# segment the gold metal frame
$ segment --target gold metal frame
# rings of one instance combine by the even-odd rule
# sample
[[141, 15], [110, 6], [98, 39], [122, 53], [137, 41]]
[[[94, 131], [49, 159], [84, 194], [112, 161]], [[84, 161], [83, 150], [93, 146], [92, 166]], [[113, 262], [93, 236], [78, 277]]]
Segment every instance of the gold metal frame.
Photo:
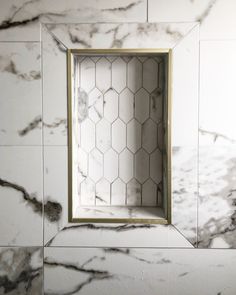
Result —
[[[133, 49], [67, 49], [67, 72], [68, 116], [68, 221], [75, 223], [91, 222], [94, 223], [132, 223], [155, 224], [171, 224], [172, 197], [171, 199], [172, 192], [171, 165], [171, 131], [172, 97], [172, 50], [168, 48], [166, 49]], [[107, 55], [105, 54], [124, 55], [130, 54], [135, 55], [154, 55], [158, 53], [168, 54], [168, 78], [167, 85], [168, 83], [167, 94], [167, 148], [166, 146], [167, 154], [167, 214], [166, 219], [161, 218], [151, 219], [129, 218], [73, 218], [72, 207], [73, 209], [73, 200], [72, 196], [73, 190], [73, 157], [72, 118], [72, 93], [73, 59], [73, 55]]]

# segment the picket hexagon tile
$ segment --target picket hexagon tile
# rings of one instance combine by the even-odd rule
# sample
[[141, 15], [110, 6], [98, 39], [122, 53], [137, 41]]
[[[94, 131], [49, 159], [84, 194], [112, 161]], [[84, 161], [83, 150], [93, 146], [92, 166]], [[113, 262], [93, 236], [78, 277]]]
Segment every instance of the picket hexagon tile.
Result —
[[126, 125], [119, 119], [117, 119], [112, 125], [112, 145], [113, 149], [117, 151], [118, 153], [122, 151], [125, 148], [126, 144]]
[[101, 152], [105, 153], [111, 146], [111, 124], [104, 118], [98, 122], [96, 126], [96, 146]]
[[141, 125], [136, 119], [132, 119], [127, 125], [127, 146], [134, 154], [141, 146]]
[[111, 149], [105, 153], [104, 156], [104, 176], [107, 180], [111, 182], [115, 180], [118, 176], [118, 156], [116, 152], [112, 149]]
[[134, 112], [134, 96], [132, 92], [127, 88], [126, 88], [121, 92], [119, 100], [119, 117], [126, 123], [132, 119]]
[[103, 93], [107, 91], [111, 86], [111, 63], [104, 57], [102, 57], [97, 61], [96, 66], [96, 85], [102, 92]]
[[158, 80], [158, 65], [156, 61], [152, 58], [148, 58], [143, 64], [143, 87], [149, 91], [149, 93], [153, 91], [157, 86]]
[[103, 114], [103, 96], [101, 92], [96, 88], [94, 88], [89, 94], [89, 100], [88, 107], [89, 117], [92, 121], [96, 123], [97, 122], [102, 118]]
[[163, 103], [162, 90], [158, 88], [151, 93], [150, 98], [150, 117], [157, 123], [161, 122], [162, 121], [163, 111]]
[[126, 186], [124, 182], [119, 178], [112, 183], [111, 189], [112, 191], [112, 196], [111, 201], [112, 205], [125, 205], [126, 201]]
[[80, 87], [84, 89], [84, 90], [88, 92], [92, 90], [95, 86], [95, 64], [92, 60], [91, 58], [87, 57], [81, 62], [80, 67], [81, 72], [80, 77]]
[[156, 149], [150, 156], [150, 176], [153, 180], [154, 182], [158, 184], [162, 179], [162, 155], [159, 149]]
[[112, 64], [112, 85], [114, 89], [118, 92], [121, 92], [126, 86], [126, 63], [122, 58], [118, 57]]
[[155, 206], [157, 203], [157, 185], [150, 179], [148, 179], [142, 186], [142, 206]]
[[132, 180], [133, 174], [133, 170], [134, 166], [133, 155], [128, 149], [126, 149], [122, 151], [122, 152], [119, 156], [119, 176], [126, 184], [131, 178]]
[[93, 149], [89, 154], [89, 177], [95, 182], [97, 182], [101, 177], [102, 179], [103, 173], [103, 154], [99, 151], [97, 149]]
[[93, 122], [88, 118], [86, 118], [81, 124], [81, 146], [86, 152], [90, 152], [95, 146], [95, 126]]
[[142, 64], [138, 58], [134, 56], [128, 64], [128, 71], [127, 69], [128, 75], [127, 80], [129, 89], [131, 89], [131, 91], [135, 93], [138, 89], [142, 87]]
[[143, 123], [149, 116], [149, 95], [147, 91], [143, 88], [141, 88], [135, 95], [135, 118], [141, 123]]
[[96, 205], [99, 205], [106, 206], [110, 204], [110, 182], [104, 178], [101, 178], [96, 184]]
[[94, 205], [95, 203], [95, 183], [89, 178], [87, 178], [81, 183], [80, 188], [80, 194], [81, 204], [84, 205]]
[[142, 125], [142, 147], [149, 153], [151, 153], [157, 146], [157, 125], [153, 120], [149, 119]]
[[104, 95], [104, 116], [109, 122], [113, 122], [118, 116], [118, 96], [117, 92], [112, 89], [109, 89]]
[[141, 204], [141, 184], [134, 178], [128, 182], [127, 187], [127, 205], [134, 206], [140, 206]]
[[145, 182], [149, 176], [149, 155], [144, 151], [146, 150], [140, 149], [135, 155], [135, 176], [137, 180], [141, 183]]

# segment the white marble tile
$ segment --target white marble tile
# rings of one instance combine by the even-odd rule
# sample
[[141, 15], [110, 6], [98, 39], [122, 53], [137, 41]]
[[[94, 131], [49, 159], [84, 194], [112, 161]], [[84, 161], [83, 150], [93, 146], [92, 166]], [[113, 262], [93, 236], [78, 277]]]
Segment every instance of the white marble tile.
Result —
[[[209, 295], [222, 294], [233, 295], [235, 291], [236, 285], [234, 277], [236, 256], [233, 250], [225, 251], [217, 250], [207, 251], [203, 251], [176, 249], [171, 250], [165, 249], [155, 249], [103, 248], [99, 249], [73, 248], [47, 248], [45, 251], [45, 292], [50, 293], [58, 293], [62, 290], [65, 293], [74, 293], [79, 289], [81, 294], [111, 294], [125, 294], [129, 289], [129, 294], [134, 295], [148, 294], [152, 295], [157, 294], [157, 289], [160, 295], [172, 294], [181, 295], [196, 295], [200, 294]], [[58, 281], [58, 277], [62, 277], [63, 281]]]
[[153, 120], [149, 119], [143, 123], [142, 128], [142, 146], [149, 154], [153, 152], [157, 147], [157, 125]]
[[162, 166], [163, 162], [162, 155], [159, 149], [156, 149], [152, 154], [151, 152], [150, 159], [150, 176], [154, 181], [157, 184], [161, 182], [162, 178]]
[[0, 86], [1, 90], [0, 109], [0, 145], [41, 145], [42, 141], [42, 109], [41, 86], [41, 77], [40, 64], [41, 60], [40, 47], [39, 43], [0, 43]]
[[90, 152], [95, 146], [95, 125], [89, 118], [86, 118], [81, 124], [81, 146], [85, 151]]
[[106, 57], [102, 57], [97, 61], [96, 66], [96, 85], [102, 92], [103, 93], [107, 91], [111, 86], [111, 64], [107, 58]]
[[137, 57], [133, 57], [128, 63], [127, 68], [127, 85], [130, 90], [135, 93], [136, 92], [142, 87], [143, 80], [142, 71], [142, 64], [138, 58]]
[[128, 89], [130, 88], [125, 88], [121, 93], [119, 97], [119, 117], [126, 123], [132, 119], [133, 118], [134, 108], [134, 97], [133, 93]]
[[112, 183], [111, 188], [111, 204], [116, 206], [119, 205], [125, 205], [126, 201], [126, 186], [124, 182], [119, 178]]
[[103, 96], [101, 92], [96, 88], [94, 88], [89, 94], [88, 101], [89, 99], [88, 105], [88, 109], [89, 117], [92, 121], [96, 123], [102, 118], [103, 114]]
[[[43, 191], [42, 186], [42, 147], [7, 147], [0, 147], [0, 160], [1, 164], [0, 169], [0, 193], [1, 199], [0, 221], [1, 225], [0, 232], [0, 245], [3, 246], [9, 245], [10, 246], [39, 246], [43, 244], [42, 203], [42, 195]], [[52, 204], [46, 203], [44, 207], [46, 217], [51, 205]]]
[[143, 88], [141, 88], [135, 95], [135, 118], [136, 118], [138, 122], [143, 123], [149, 116], [149, 95], [147, 91]]
[[110, 205], [111, 190], [110, 186], [110, 182], [104, 178], [103, 178], [97, 182], [96, 185], [96, 205], [102, 205], [100, 206]]
[[54, 39], [43, 25], [41, 33], [42, 37], [42, 63], [43, 85], [43, 127], [44, 131], [43, 133], [44, 145], [67, 145], [67, 94], [66, 61], [66, 48], [59, 41]]
[[85, 57], [80, 64], [80, 87], [83, 89], [87, 92], [91, 91], [95, 86], [95, 64], [91, 58], [89, 57]]
[[236, 8], [236, 4], [234, 0], [230, 0], [226, 1], [220, 0], [195, 1], [183, 0], [178, 0], [174, 2], [170, 0], [150, 0], [148, 7], [148, 18], [149, 22], [191, 22], [196, 21], [200, 23], [201, 27], [201, 39], [232, 39], [236, 37], [236, 21], [234, 12]]
[[101, 22], [145, 22], [147, 17], [147, 4], [145, 0], [138, 1], [126, 0], [110, 2], [106, 0], [100, 0], [99, 3], [95, 0], [90, 0], [85, 2], [81, 0], [77, 1], [77, 0], [70, 1], [70, 6], [65, 0], [60, 0], [55, 3], [46, 1], [30, 1], [22, 0], [18, 1], [10, 0], [4, 0], [2, 4], [0, 15], [0, 40], [23, 41], [36, 41], [40, 40], [39, 23], [69, 23], [88, 22], [92, 23]]
[[112, 64], [112, 87], [119, 93], [127, 86], [126, 83], [126, 63], [122, 58], [118, 57]]
[[96, 146], [100, 151], [104, 153], [109, 149], [111, 148], [111, 125], [106, 119], [102, 118], [98, 123], [96, 126]]
[[[67, 24], [47, 25], [47, 27], [56, 37], [59, 40], [69, 48], [157, 48], [161, 49], [172, 48], [189, 32], [190, 32], [197, 23], [117, 23], [108, 23], [110, 24], [103, 23], [91, 24], [86, 23], [82, 24]], [[149, 33], [144, 34], [145, 31]]]
[[109, 89], [104, 95], [104, 116], [109, 122], [113, 122], [118, 116], [118, 96], [117, 91], [116, 93], [113, 89]]
[[140, 206], [141, 204], [141, 184], [134, 178], [128, 182], [127, 185], [127, 205]]
[[141, 129], [141, 125], [136, 119], [132, 119], [127, 125], [127, 146], [134, 154], [141, 146], [141, 133], [142, 135]]
[[43, 249], [38, 247], [16, 247], [12, 248], [8, 247], [2, 247], [0, 250], [0, 275], [1, 281], [0, 290], [1, 294], [29, 294], [42, 295], [43, 291]]
[[142, 149], [140, 149], [135, 155], [135, 178], [141, 183], [143, 183], [148, 179], [149, 175], [149, 155]]
[[235, 154], [236, 154], [234, 146], [202, 146], [199, 150], [199, 208], [198, 225], [199, 223], [198, 234], [198, 246], [202, 248], [236, 248], [235, 208]]
[[129, 182], [134, 175], [134, 156], [128, 149], [124, 149], [119, 156], [119, 176], [125, 183]]
[[236, 134], [235, 127], [236, 121], [234, 111], [236, 106], [235, 99], [236, 92], [234, 84], [234, 79], [236, 72], [236, 59], [235, 55], [236, 45], [236, 41], [203, 41], [201, 44], [201, 50], [200, 97], [200, 134], [200, 145], [221, 145], [226, 146], [236, 143]]
[[109, 150], [109, 151], [105, 153], [104, 158], [104, 177], [111, 182], [117, 178], [118, 176], [118, 154], [112, 149]]
[[80, 185], [80, 201], [82, 205], [95, 205], [95, 182], [91, 179], [88, 176]]
[[112, 125], [112, 145], [113, 149], [119, 153], [125, 148], [126, 144], [126, 125], [119, 119], [117, 119]]
[[89, 170], [88, 174], [91, 179], [95, 182], [96, 182], [102, 178], [103, 174], [103, 155], [99, 150], [95, 149], [89, 153], [88, 170]]

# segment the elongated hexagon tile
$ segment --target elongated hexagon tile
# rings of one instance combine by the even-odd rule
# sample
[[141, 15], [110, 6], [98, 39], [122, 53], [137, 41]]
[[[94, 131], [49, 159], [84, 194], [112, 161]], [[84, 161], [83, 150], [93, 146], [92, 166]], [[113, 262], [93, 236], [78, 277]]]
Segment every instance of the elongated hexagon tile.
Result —
[[83, 176], [83, 178], [87, 176], [88, 170], [88, 156], [86, 152], [81, 148], [79, 146], [77, 154], [78, 162], [78, 169], [79, 175]]
[[104, 57], [103, 57], [99, 59], [96, 64], [96, 85], [102, 93], [106, 92], [111, 86], [111, 63]]
[[145, 206], [155, 206], [157, 203], [157, 185], [150, 179], [148, 179], [142, 186], [142, 205]]
[[118, 116], [118, 96], [117, 92], [112, 89], [109, 89], [104, 95], [104, 116], [109, 122], [113, 122]]
[[137, 180], [133, 178], [133, 179], [128, 182], [127, 187], [127, 205], [134, 206], [140, 206], [141, 204], [141, 185]]
[[119, 119], [117, 119], [112, 125], [112, 145], [113, 149], [117, 151], [118, 153], [122, 151], [125, 148], [126, 144], [126, 125]]
[[134, 114], [134, 96], [132, 92], [127, 88], [126, 88], [121, 92], [119, 100], [119, 117], [126, 123], [132, 119]]
[[133, 177], [134, 163], [133, 158], [133, 154], [127, 149], [126, 149], [122, 151], [122, 152], [119, 156], [119, 177], [126, 183]]
[[158, 147], [162, 152], [164, 148], [164, 127], [162, 122], [161, 121], [158, 125]]
[[95, 182], [97, 182], [103, 175], [103, 154], [99, 151], [96, 148], [89, 153], [89, 175], [91, 179]]
[[126, 186], [124, 182], [119, 178], [112, 183], [111, 189], [112, 191], [111, 204], [114, 205], [125, 205], [126, 201]]
[[103, 178], [99, 180], [96, 185], [96, 205], [98, 205], [105, 206], [110, 205], [110, 182], [104, 178]]
[[87, 117], [81, 124], [81, 146], [84, 150], [88, 152], [92, 150], [95, 146], [95, 126], [93, 122], [89, 119]]
[[103, 96], [101, 92], [96, 88], [94, 88], [89, 94], [89, 98], [88, 109], [89, 117], [92, 121], [96, 123], [97, 122], [102, 118], [103, 114]]
[[111, 146], [111, 124], [104, 118], [98, 122], [96, 126], [96, 146], [101, 152], [105, 153]]
[[81, 72], [80, 79], [80, 87], [84, 89], [84, 90], [88, 92], [92, 90], [94, 88], [95, 84], [95, 64], [92, 60], [91, 58], [87, 57], [81, 62], [80, 67]]
[[157, 125], [153, 120], [149, 119], [142, 125], [142, 147], [149, 153], [151, 153], [157, 146]]
[[112, 64], [112, 85], [114, 89], [118, 92], [121, 92], [126, 86], [126, 63], [122, 58], [118, 57]]
[[150, 117], [157, 123], [161, 121], [162, 121], [163, 111], [162, 112], [163, 104], [163, 99], [162, 90], [159, 88], [157, 88], [151, 93], [150, 98]]
[[111, 182], [117, 178], [118, 176], [118, 156], [116, 152], [112, 149], [111, 149], [105, 153], [104, 156], [104, 176], [107, 180]]
[[128, 71], [127, 82], [128, 86], [131, 91], [135, 93], [138, 89], [142, 87], [142, 64], [138, 58], [134, 56], [128, 64], [128, 68], [127, 73]]
[[85, 90], [80, 87], [79, 87], [77, 91], [78, 103], [78, 121], [81, 122], [85, 120], [88, 116], [89, 106], [89, 99], [88, 94]]
[[141, 88], [135, 95], [135, 118], [141, 123], [143, 123], [149, 116], [149, 95], [147, 91], [143, 88]]
[[132, 119], [127, 125], [127, 146], [134, 154], [141, 146], [141, 125], [136, 119]]
[[81, 204], [84, 205], [94, 205], [95, 203], [95, 183], [89, 178], [87, 178], [81, 183], [80, 188], [80, 192]]
[[156, 149], [150, 156], [150, 176], [154, 181], [154, 182], [158, 184], [162, 179], [162, 155], [159, 149]]
[[158, 65], [156, 61], [152, 58], [148, 58], [143, 64], [143, 87], [149, 91], [150, 92], [151, 92], [157, 87], [158, 79]]
[[142, 183], [146, 181], [149, 176], [149, 155], [144, 151], [146, 150], [140, 149], [135, 155], [135, 176], [140, 183]]

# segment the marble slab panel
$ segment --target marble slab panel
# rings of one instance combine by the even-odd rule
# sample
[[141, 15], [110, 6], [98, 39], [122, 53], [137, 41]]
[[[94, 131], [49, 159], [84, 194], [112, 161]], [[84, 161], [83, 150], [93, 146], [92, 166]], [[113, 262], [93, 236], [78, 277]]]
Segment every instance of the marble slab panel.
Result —
[[236, 151], [235, 146], [215, 146], [201, 146], [199, 150], [199, 200], [198, 247], [203, 248], [236, 248], [236, 224], [235, 220], [236, 212], [236, 205], [235, 201], [236, 197], [235, 193], [236, 167]]
[[200, 117], [199, 144], [202, 146], [211, 145], [209, 146], [218, 145], [223, 146], [234, 145], [236, 142], [236, 132], [235, 128], [236, 122], [236, 118], [234, 112], [236, 105], [235, 97], [236, 95], [235, 83], [236, 69], [236, 58], [235, 54], [236, 46], [236, 41], [229, 41], [202, 41], [200, 45], [201, 60], [200, 85], [200, 108], [201, 106]]
[[0, 87], [1, 91], [0, 102], [0, 145], [41, 145], [42, 141], [42, 108], [41, 85], [41, 75], [40, 64], [41, 62], [40, 43], [0, 43]]
[[24, 0], [4, 0], [1, 2], [0, 21], [0, 40], [7, 41], [36, 41], [40, 40], [40, 23], [69, 23], [88, 22], [92, 23], [101, 22], [145, 22], [147, 18], [147, 0], [117, 0], [113, 1], [101, 0], [98, 1], [94, 0], [85, 1], [81, 0], [72, 0], [68, 5], [68, 2], [64, 0], [50, 1], [43, 0], [39, 1], [35, 0], [30, 1]]
[[235, 39], [236, 35], [236, 20], [235, 16], [236, 4], [234, 0], [203, 0], [199, 1], [185, 0], [178, 0], [174, 1], [170, 0], [149, 0], [148, 5], [148, 22], [187, 22], [196, 21], [200, 23], [201, 39]]
[[234, 295], [236, 286], [234, 276], [236, 259], [236, 255], [234, 251], [224, 251], [219, 250], [205, 251], [174, 249], [154, 249], [102, 248], [98, 249], [84, 248], [45, 248], [44, 267], [45, 272], [44, 289], [46, 294], [94, 294], [103, 295], [107, 294], [118, 295], [123, 294], [138, 295], [147, 294], [152, 295], [156, 294], [161, 295], [173, 294], [180, 295], [197, 295], [201, 294], [206, 295]]
[[[0, 147], [0, 225], [0, 246], [39, 246], [43, 244], [43, 238], [42, 209], [43, 211], [42, 194], [43, 190], [42, 185], [42, 177], [43, 173], [42, 164], [42, 147], [28, 147], [24, 146], [12, 147]], [[51, 204], [45, 202], [44, 212], [47, 216]]]
[[13, 295], [17, 294], [24, 295], [28, 295], [32, 294], [37, 295], [43, 295], [43, 249], [36, 247], [16, 247], [12, 248], [8, 247], [2, 247], [0, 250], [0, 294], [6, 294]]

